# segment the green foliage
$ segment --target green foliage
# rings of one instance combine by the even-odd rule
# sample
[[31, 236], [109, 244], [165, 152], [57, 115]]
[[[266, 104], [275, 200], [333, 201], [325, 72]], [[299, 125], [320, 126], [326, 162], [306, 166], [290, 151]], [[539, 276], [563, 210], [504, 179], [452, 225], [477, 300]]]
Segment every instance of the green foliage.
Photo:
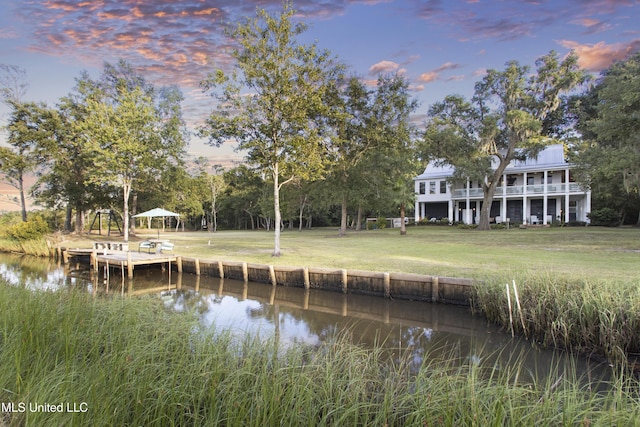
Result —
[[[218, 69], [202, 84], [206, 90], [211, 90], [220, 103], [200, 131], [201, 136], [208, 138], [211, 144], [219, 145], [232, 138], [238, 142], [238, 149], [246, 152], [249, 163], [257, 165], [270, 178], [273, 185], [274, 222], [275, 226], [273, 256], [280, 256], [280, 190], [283, 185], [299, 180], [309, 180], [320, 177], [328, 160], [326, 142], [329, 131], [327, 127], [328, 117], [335, 113], [325, 103], [331, 82], [342, 74], [343, 67], [335, 62], [327, 51], [319, 50], [315, 44], [303, 45], [296, 40], [306, 29], [305, 24], [292, 22], [295, 14], [291, 2], [284, 2], [282, 13], [273, 16], [263, 9], [258, 9], [256, 18], [244, 20], [227, 33], [240, 47], [231, 53], [236, 61], [236, 71], [228, 76]], [[248, 87], [253, 96], [246, 96], [243, 92]]]
[[387, 226], [387, 220], [385, 216], [380, 216], [376, 218], [376, 222], [375, 225], [377, 229], [385, 229]]
[[7, 228], [7, 235], [11, 238], [17, 241], [25, 241], [39, 239], [49, 232], [49, 226], [43, 217], [39, 215], [31, 215], [28, 221], [15, 224]]
[[588, 213], [588, 216], [591, 221], [591, 225], [598, 226], [604, 226], [615, 227], [620, 225], [620, 216], [618, 212], [611, 208], [605, 207], [599, 209], [595, 209]]
[[[470, 179], [482, 183], [484, 197], [478, 229], [489, 230], [489, 214], [495, 190], [507, 166], [514, 160], [535, 157], [544, 147], [552, 142], [544, 125], [547, 117], [559, 107], [561, 94], [571, 90], [586, 78], [586, 74], [577, 67], [577, 55], [571, 54], [561, 61], [555, 51], [537, 59], [535, 72], [515, 61], [509, 61], [503, 71], [489, 70], [484, 78], [476, 83], [474, 96], [470, 102], [459, 96], [450, 95], [430, 108], [429, 112], [431, 119], [425, 131], [422, 158], [455, 166], [455, 178]], [[491, 167], [496, 160], [497, 167]]]
[[[460, 348], [447, 354], [440, 349], [422, 355], [423, 362], [418, 365], [400, 349], [389, 359], [382, 348], [364, 349], [353, 344], [346, 333], [313, 347], [298, 343], [283, 349], [277, 339], [235, 338], [230, 330], [202, 331], [189, 313], [172, 313], [165, 310], [159, 298], [100, 298], [76, 291], [38, 292], [0, 283], [0, 402], [86, 403], [86, 412], [25, 411], [4, 413], [2, 420], [5, 425], [142, 425], [146, 426], [189, 425], [265, 426], [284, 425], [344, 426], [459, 425], [624, 425], [640, 417], [637, 392], [638, 380], [622, 375], [609, 384], [582, 378], [575, 368], [553, 365], [544, 367], [549, 380], [536, 380], [523, 370], [517, 355], [508, 365], [493, 365], [491, 354], [474, 354], [473, 361]], [[613, 345], [636, 324], [625, 325], [615, 319], [615, 311], [600, 315], [607, 327], [623, 327], [620, 334], [600, 337]], [[583, 308], [591, 319], [596, 306], [586, 304]], [[529, 289], [522, 289], [523, 298], [530, 298]], [[494, 298], [504, 304], [504, 298], [497, 293]], [[548, 301], [552, 310], [557, 302]], [[563, 311], [553, 311], [563, 317]]]
[[637, 206], [638, 194], [640, 187], [640, 125], [640, 78], [640, 53], [636, 53], [622, 61], [616, 62], [603, 72], [595, 85], [591, 86], [583, 95], [573, 100], [570, 111], [575, 118], [577, 128], [584, 138], [584, 142], [576, 146], [572, 159], [579, 167], [577, 177], [584, 183], [592, 188], [595, 200], [603, 207], [613, 207], [621, 211], [631, 205]]

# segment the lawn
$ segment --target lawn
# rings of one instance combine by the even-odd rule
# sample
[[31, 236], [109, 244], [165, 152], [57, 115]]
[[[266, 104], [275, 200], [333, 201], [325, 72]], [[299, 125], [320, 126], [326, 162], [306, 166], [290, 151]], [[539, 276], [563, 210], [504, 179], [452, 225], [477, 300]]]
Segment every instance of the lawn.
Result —
[[[637, 281], [640, 277], [640, 228], [574, 227], [480, 231], [437, 226], [408, 227], [407, 236], [400, 236], [397, 229], [350, 232], [346, 237], [339, 237], [336, 228], [328, 228], [299, 231], [285, 230], [281, 237], [282, 256], [275, 258], [271, 256], [273, 245], [273, 233], [265, 231], [173, 232], [160, 233], [160, 237], [169, 239], [176, 244], [175, 253], [185, 256], [206, 259], [243, 261], [255, 263], [306, 267], [329, 267], [378, 271], [414, 273], [443, 276], [481, 278], [500, 276], [545, 275], [549, 274], [576, 279]], [[137, 230], [137, 235], [131, 239], [130, 246], [135, 251], [138, 242], [148, 237], [157, 237], [157, 230]], [[70, 244], [89, 245], [92, 240], [108, 240], [105, 236], [90, 235]]]

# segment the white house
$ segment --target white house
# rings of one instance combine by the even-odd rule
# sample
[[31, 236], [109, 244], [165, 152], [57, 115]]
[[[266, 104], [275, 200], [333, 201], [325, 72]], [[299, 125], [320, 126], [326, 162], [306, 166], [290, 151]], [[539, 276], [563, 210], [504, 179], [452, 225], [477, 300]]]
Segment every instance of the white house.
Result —
[[[565, 160], [563, 144], [549, 146], [534, 159], [523, 161], [513, 161], [506, 169], [497, 187], [491, 208], [490, 215], [492, 222], [505, 222], [529, 224], [545, 224], [575, 221], [589, 222], [587, 215], [591, 209], [591, 192], [574, 181], [572, 173], [572, 165]], [[415, 210], [415, 221], [425, 218], [432, 219], [448, 218], [450, 222], [462, 222], [468, 224], [478, 223], [483, 196], [482, 189], [478, 182], [467, 181], [451, 182], [454, 168], [450, 166], [434, 166], [431, 162], [422, 174], [414, 178], [416, 195]]]

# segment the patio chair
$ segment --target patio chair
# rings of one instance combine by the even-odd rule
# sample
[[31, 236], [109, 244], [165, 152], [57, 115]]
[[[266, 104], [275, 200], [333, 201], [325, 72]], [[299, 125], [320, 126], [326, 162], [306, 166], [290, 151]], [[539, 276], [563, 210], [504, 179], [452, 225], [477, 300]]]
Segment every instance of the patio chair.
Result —
[[141, 252], [144, 248], [146, 252], [151, 253], [153, 246], [151, 242], [147, 241], [142, 241], [144, 242], [140, 242], [139, 247], [139, 252]]
[[160, 246], [160, 251], [161, 253], [168, 252], [173, 252], [174, 247], [174, 243], [168, 242], [162, 242]]

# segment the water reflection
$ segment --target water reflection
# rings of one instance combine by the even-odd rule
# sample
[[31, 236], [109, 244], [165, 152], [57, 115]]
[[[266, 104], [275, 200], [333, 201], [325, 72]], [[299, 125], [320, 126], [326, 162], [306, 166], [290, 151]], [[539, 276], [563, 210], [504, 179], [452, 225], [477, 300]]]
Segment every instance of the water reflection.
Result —
[[85, 263], [65, 268], [46, 259], [0, 255], [0, 275], [11, 284], [36, 290], [57, 289], [72, 286], [81, 288], [92, 293], [119, 293], [130, 296], [149, 294], [158, 295], [167, 307], [177, 311], [190, 312], [197, 315], [203, 327], [227, 331], [242, 337], [249, 333], [260, 338], [276, 337], [283, 348], [302, 343], [316, 346], [346, 331], [355, 343], [367, 347], [382, 346], [387, 356], [394, 360], [410, 355], [410, 366], [416, 369], [425, 361], [425, 357], [471, 362], [499, 370], [507, 370], [517, 364], [521, 369], [519, 381], [540, 379], [547, 375], [551, 366], [557, 366], [561, 373], [570, 364], [577, 374], [587, 377], [606, 375], [606, 370], [583, 359], [573, 360], [556, 351], [535, 349], [529, 341], [513, 338], [479, 317], [473, 317], [465, 307], [406, 301], [394, 301], [383, 298], [255, 283], [245, 283], [234, 280], [164, 272], [157, 268], [137, 268], [134, 281], [126, 280], [119, 270], [109, 272], [91, 273]]

